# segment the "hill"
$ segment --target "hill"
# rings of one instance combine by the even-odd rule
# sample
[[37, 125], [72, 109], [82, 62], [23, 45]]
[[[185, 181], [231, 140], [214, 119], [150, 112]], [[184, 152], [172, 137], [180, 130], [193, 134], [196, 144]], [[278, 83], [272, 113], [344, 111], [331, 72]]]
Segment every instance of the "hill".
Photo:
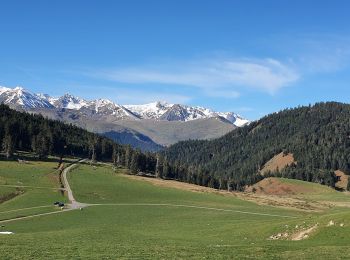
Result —
[[[175, 178], [185, 181], [211, 187], [239, 190], [243, 190], [245, 186], [253, 184], [265, 177], [274, 176], [304, 180], [324, 184], [334, 187], [337, 179], [333, 171], [340, 170], [346, 174], [350, 174], [350, 113], [350, 105], [340, 103], [330, 102], [284, 110], [267, 116], [244, 127], [231, 132], [223, 137], [210, 141], [190, 141], [180, 142], [172, 146], [162, 154], [166, 170], [164, 174], [168, 177]], [[261, 171], [268, 161], [281, 153], [285, 155], [292, 154], [294, 162], [284, 164], [284, 168], [264, 172], [263, 177]]]

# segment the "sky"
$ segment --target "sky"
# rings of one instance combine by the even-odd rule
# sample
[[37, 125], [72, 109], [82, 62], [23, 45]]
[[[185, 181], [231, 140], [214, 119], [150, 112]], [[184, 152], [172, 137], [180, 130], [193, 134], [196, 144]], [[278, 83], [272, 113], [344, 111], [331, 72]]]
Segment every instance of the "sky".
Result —
[[146, 0], [116, 0], [32, 1], [0, 0], [0, 86], [12, 87], [21, 86], [35, 93], [45, 93], [55, 96], [70, 93], [86, 99], [106, 98], [120, 104], [141, 104], [159, 100], [177, 103], [207, 107], [217, 111], [233, 111], [249, 119], [254, 120], [281, 109], [311, 104], [322, 101], [336, 101], [350, 103], [350, 1], [343, 0], [278, 0], [274, 1], [246, 0], [239, 1], [231, 0]]

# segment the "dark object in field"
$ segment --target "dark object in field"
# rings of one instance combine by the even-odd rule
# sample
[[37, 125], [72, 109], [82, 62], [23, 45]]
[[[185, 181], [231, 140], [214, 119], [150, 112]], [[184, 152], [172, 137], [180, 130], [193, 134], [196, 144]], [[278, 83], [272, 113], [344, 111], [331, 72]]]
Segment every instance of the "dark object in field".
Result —
[[61, 202], [54, 202], [54, 205], [62, 208], [63, 206], [64, 208], [65, 204]]

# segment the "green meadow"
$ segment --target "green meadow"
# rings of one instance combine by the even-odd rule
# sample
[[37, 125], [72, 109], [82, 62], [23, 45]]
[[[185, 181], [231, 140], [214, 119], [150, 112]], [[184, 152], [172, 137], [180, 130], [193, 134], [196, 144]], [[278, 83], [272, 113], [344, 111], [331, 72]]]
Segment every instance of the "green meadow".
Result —
[[[291, 209], [260, 205], [232, 196], [225, 196], [221, 194], [188, 191], [165, 187], [160, 187], [141, 180], [134, 180], [124, 176], [125, 170], [113, 170], [111, 166], [101, 165], [94, 167], [83, 164], [69, 173], [68, 179], [76, 200], [93, 205], [80, 210], [64, 211], [56, 214], [23, 219], [2, 223], [1, 231], [12, 231], [14, 235], [0, 235], [1, 259], [190, 259], [316, 259], [346, 259], [350, 257], [350, 213], [347, 207], [334, 207], [318, 212], [308, 212]], [[57, 162], [53, 161], [44, 162], [32, 161], [26, 165], [16, 162], [0, 161], [0, 185], [0, 196], [12, 193], [19, 189], [21, 193], [0, 204], [0, 220], [15, 218], [59, 210], [52, 206], [53, 202], [67, 200], [58, 189], [59, 183], [55, 169]], [[281, 240], [270, 240], [270, 236], [279, 232], [289, 231], [297, 226], [310, 226], [318, 224], [318, 228], [307, 239], [299, 241]], [[339, 201], [349, 202], [348, 194], [330, 191], [326, 188], [303, 182], [299, 185], [312, 185], [315, 189], [311, 199], [327, 200], [329, 196]], [[5, 185], [29, 186], [19, 188]], [[326, 226], [332, 220], [335, 226]]]

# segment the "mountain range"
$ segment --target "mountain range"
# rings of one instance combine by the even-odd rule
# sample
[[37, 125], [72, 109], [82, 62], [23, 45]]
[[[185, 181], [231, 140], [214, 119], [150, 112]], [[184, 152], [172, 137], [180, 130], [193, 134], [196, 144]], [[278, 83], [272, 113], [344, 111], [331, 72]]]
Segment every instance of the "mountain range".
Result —
[[86, 100], [69, 94], [66, 94], [60, 97], [53, 97], [47, 94], [35, 94], [21, 87], [12, 88], [0, 87], [0, 102], [8, 105], [12, 108], [33, 113], [39, 113], [50, 118], [72, 123], [90, 130], [107, 136], [125, 144], [130, 144], [135, 147], [144, 150], [159, 150], [163, 146], [167, 146], [183, 140], [194, 139], [210, 139], [218, 137], [227, 133], [237, 127], [244, 126], [250, 122], [233, 112], [216, 112], [207, 108], [177, 104], [171, 104], [160, 101], [142, 105], [120, 105], [107, 99]]

